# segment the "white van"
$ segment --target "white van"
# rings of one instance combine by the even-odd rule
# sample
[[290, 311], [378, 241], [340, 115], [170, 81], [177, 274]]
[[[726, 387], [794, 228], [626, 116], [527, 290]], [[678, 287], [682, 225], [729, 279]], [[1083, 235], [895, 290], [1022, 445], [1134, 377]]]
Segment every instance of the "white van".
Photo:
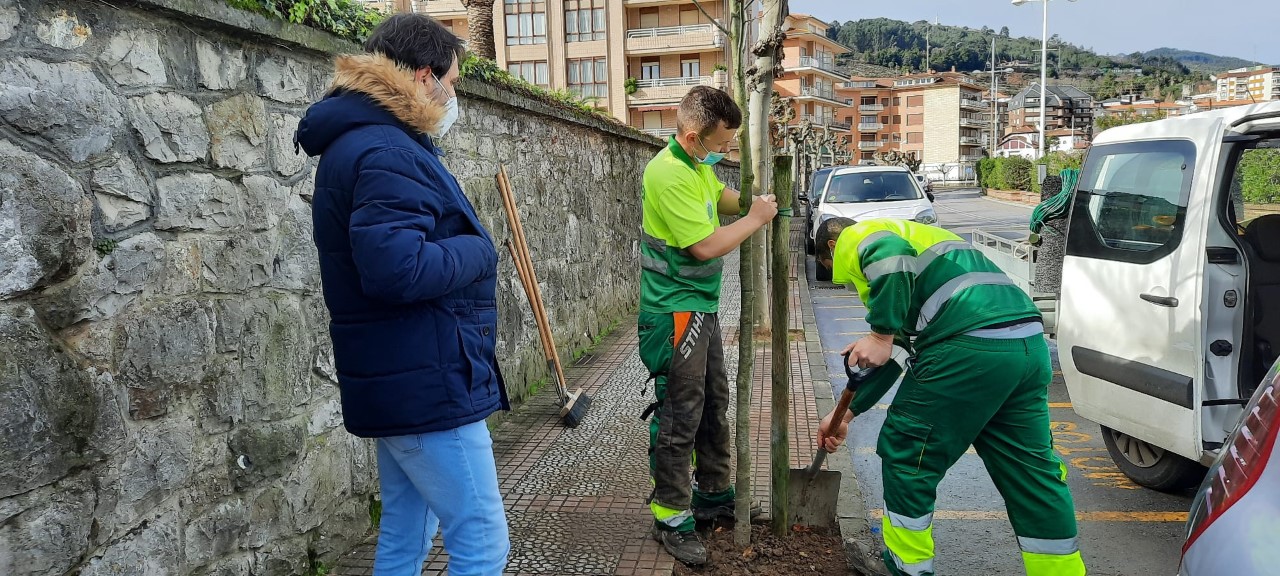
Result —
[[[1280, 214], [1244, 221], [1239, 165], [1244, 158], [1280, 149], [1280, 101], [1203, 113], [1110, 129], [1098, 135], [1089, 151], [1072, 199], [1060, 290], [1035, 295], [1046, 314], [1047, 332], [1056, 334], [1060, 362], [1073, 407], [1079, 415], [1102, 426], [1105, 444], [1119, 468], [1138, 484], [1166, 491], [1196, 484], [1242, 416], [1242, 408], [1280, 351]], [[974, 243], [988, 252], [993, 244]]]
[[[900, 166], [850, 166], [836, 168], [830, 172], [819, 194], [808, 200], [816, 203], [810, 210], [813, 215], [808, 232], [807, 245], [811, 247], [821, 222], [834, 217], [843, 217], [859, 220], [874, 218], [891, 218], [913, 220], [928, 224], [937, 224], [937, 216], [928, 197], [909, 170]], [[817, 279], [824, 281], [830, 280], [830, 272], [819, 265]]]

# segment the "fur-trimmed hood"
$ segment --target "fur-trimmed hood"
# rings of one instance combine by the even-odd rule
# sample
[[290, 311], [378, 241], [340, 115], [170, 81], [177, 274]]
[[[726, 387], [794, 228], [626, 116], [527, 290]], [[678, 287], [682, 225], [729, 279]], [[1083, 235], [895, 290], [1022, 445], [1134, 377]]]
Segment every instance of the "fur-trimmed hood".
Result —
[[380, 54], [342, 55], [336, 59], [336, 72], [328, 95], [310, 108], [299, 126], [297, 141], [310, 156], [320, 155], [335, 139], [357, 127], [373, 124], [398, 125], [422, 141], [429, 141], [427, 135], [437, 130], [446, 113], [444, 106], [425, 96], [419, 84], [414, 81], [413, 72], [399, 66], [392, 60]]

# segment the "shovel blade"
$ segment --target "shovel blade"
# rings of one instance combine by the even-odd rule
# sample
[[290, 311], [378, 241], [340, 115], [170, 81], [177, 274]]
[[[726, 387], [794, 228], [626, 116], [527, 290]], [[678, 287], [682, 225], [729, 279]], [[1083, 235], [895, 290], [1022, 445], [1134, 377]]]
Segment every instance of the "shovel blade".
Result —
[[841, 472], [820, 470], [811, 474], [807, 469], [792, 469], [789, 474], [788, 489], [789, 514], [792, 524], [828, 529], [837, 528], [837, 503], [840, 492]]

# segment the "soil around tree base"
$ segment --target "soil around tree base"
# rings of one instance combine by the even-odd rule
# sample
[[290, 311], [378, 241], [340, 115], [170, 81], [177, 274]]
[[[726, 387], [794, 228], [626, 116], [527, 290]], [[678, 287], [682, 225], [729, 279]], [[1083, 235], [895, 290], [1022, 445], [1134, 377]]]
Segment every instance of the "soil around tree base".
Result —
[[726, 576], [758, 575], [765, 576], [809, 576], [819, 574], [826, 576], [859, 576], [848, 565], [839, 536], [803, 528], [795, 529], [784, 539], [772, 535], [767, 524], [752, 524], [752, 543], [745, 550], [733, 544], [733, 530], [731, 526], [719, 526], [702, 534], [709, 556], [708, 565], [700, 567], [692, 567], [677, 563], [674, 572], [675, 576], [693, 576], [697, 575]]

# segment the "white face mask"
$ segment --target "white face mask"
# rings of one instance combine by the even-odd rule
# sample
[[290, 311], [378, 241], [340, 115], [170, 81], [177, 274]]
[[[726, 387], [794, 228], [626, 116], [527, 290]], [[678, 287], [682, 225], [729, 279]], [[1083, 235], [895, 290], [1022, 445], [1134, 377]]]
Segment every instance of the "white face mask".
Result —
[[[449, 98], [445, 104], [445, 115], [441, 120], [436, 132], [430, 135], [437, 138], [444, 136], [450, 129], [457, 120], [459, 116], [459, 107], [456, 95]], [[439, 78], [433, 75], [441, 90], [446, 90]]]

